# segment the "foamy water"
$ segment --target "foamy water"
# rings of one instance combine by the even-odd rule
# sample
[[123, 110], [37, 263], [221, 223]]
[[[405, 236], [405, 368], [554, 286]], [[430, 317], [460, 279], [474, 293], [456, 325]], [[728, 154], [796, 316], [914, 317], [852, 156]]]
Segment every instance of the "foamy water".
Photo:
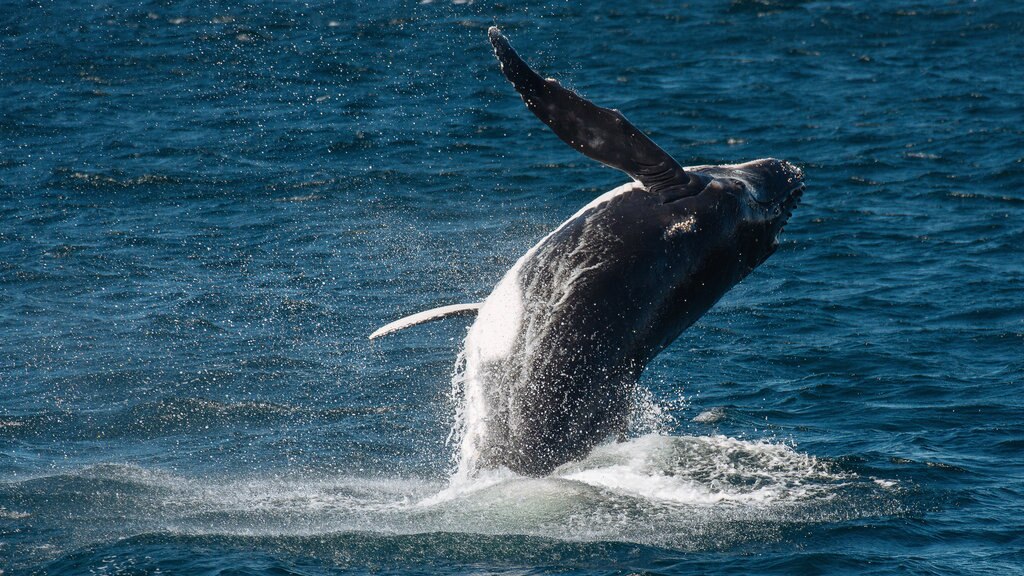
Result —
[[[341, 533], [412, 534], [455, 532], [476, 534], [537, 536], [568, 541], [602, 540], [690, 548], [707, 546], [709, 537], [724, 543], [755, 536], [766, 537], [782, 523], [827, 521], [894, 510], [897, 484], [882, 484], [844, 472], [784, 444], [715, 436], [707, 437], [646, 435], [629, 441], [601, 446], [583, 461], [567, 464], [546, 478], [528, 478], [503, 470], [484, 471], [471, 479], [373, 478], [253, 478], [229, 481], [193, 478], [127, 465], [104, 465], [38, 481], [64, 485], [82, 481], [108, 491], [115, 484], [120, 497], [101, 511], [101, 516], [120, 517], [121, 522], [80, 525], [75, 543], [152, 531], [199, 535], [272, 536], [310, 536]], [[742, 531], [735, 529], [738, 521], [747, 524]], [[855, 510], [848, 507], [854, 497], [858, 503]]]

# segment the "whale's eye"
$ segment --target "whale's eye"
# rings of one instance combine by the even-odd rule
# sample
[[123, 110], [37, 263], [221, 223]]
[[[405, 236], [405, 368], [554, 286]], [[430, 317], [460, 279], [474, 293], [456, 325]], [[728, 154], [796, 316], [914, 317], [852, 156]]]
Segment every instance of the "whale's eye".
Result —
[[749, 183], [741, 179], [735, 178], [728, 178], [729, 181], [736, 192], [740, 194], [743, 199], [752, 207], [765, 204], [764, 200], [760, 197], [757, 189], [752, 187]]
[[762, 185], [757, 186], [753, 186], [749, 183], [741, 180], [737, 180], [740, 184], [740, 189], [744, 191], [749, 199], [751, 199], [763, 207], [771, 206], [774, 202], [766, 186]]

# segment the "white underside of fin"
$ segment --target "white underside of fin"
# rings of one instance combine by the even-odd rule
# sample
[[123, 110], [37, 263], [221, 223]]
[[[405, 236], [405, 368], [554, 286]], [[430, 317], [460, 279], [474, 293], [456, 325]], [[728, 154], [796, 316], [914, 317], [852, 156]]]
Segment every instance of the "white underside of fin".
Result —
[[472, 313], [476, 313], [483, 304], [479, 303], [459, 304], [440, 307], [413, 314], [392, 322], [383, 326], [372, 333], [369, 337], [370, 340], [416, 325], [437, 320], [454, 315], [462, 315]]

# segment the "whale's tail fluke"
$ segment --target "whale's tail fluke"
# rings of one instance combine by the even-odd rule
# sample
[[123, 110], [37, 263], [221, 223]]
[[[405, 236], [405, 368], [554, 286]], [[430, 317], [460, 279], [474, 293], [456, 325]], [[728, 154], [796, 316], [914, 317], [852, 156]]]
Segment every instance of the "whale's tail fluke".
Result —
[[598, 106], [562, 86], [555, 79], [543, 79], [523, 61], [497, 27], [492, 26], [487, 33], [504, 74], [520, 94], [529, 109], [555, 132], [558, 137], [578, 151], [593, 159], [625, 172], [654, 193], [670, 195], [673, 199], [698, 194], [705, 184], [699, 176], [689, 173], [641, 131], [629, 122], [619, 111]]

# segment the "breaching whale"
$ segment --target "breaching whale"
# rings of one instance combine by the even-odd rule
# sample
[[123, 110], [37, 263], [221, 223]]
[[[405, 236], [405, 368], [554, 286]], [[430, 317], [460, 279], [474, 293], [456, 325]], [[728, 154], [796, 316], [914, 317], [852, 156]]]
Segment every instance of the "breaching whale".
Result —
[[369, 337], [374, 338], [424, 322], [459, 314], [477, 314], [464, 343], [463, 384], [476, 413], [473, 425], [462, 431], [464, 443], [472, 443], [471, 469], [504, 467], [526, 475], [545, 475], [561, 464], [585, 456], [595, 445], [626, 430], [638, 379], [645, 366], [736, 284], [777, 250], [778, 237], [804, 191], [802, 171], [788, 162], [765, 158], [740, 164], [682, 167], [616, 110], [601, 108], [551, 79], [543, 79], [523, 61], [495, 26], [488, 33], [502, 70], [532, 112], [561, 139], [586, 156], [622, 171], [635, 179], [593, 200], [537, 243], [513, 265], [483, 302], [448, 306], [415, 314], [383, 326]]

